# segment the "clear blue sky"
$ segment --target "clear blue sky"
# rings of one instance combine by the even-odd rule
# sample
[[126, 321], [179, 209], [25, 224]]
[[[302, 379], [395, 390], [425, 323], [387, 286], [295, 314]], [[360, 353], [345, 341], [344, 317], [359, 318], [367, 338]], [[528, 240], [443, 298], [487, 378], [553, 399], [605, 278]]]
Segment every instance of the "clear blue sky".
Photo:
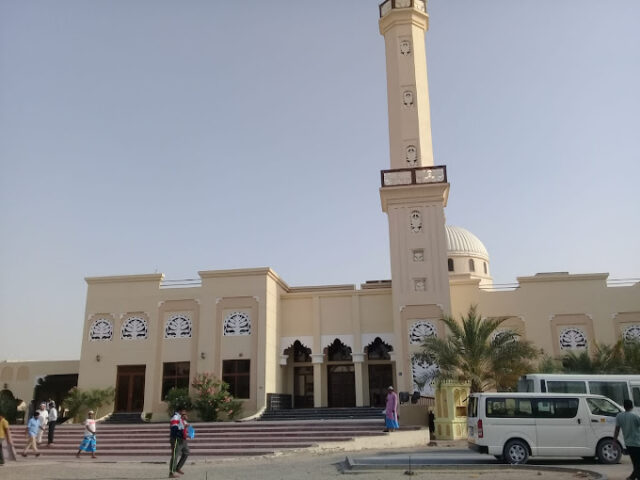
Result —
[[[379, 170], [389, 168], [384, 43], [378, 31], [377, 0], [269, 1], [67, 1], [0, 0], [0, 360], [79, 358], [87, 276], [163, 272], [168, 279], [195, 278], [198, 270], [270, 266], [290, 285], [353, 283], [390, 277], [387, 221], [379, 202]], [[610, 272], [612, 278], [640, 277], [640, 33], [638, 0], [430, 0], [427, 46], [435, 162], [447, 165], [451, 189], [446, 221], [472, 230], [488, 247], [495, 282], [503, 283], [541, 271]]]

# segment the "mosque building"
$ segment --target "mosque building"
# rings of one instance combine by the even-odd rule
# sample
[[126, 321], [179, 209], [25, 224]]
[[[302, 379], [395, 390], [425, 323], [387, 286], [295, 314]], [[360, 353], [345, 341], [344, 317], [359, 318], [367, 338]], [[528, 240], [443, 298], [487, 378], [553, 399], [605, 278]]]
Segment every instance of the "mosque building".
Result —
[[[270, 268], [200, 271], [198, 280], [185, 283], [166, 281], [161, 273], [87, 278], [88, 285], [80, 361], [65, 366], [64, 373], [77, 373], [80, 389], [116, 387], [115, 412], [150, 412], [155, 419], [166, 416], [165, 394], [173, 386], [188, 386], [197, 373], [212, 372], [230, 384], [232, 394], [242, 400], [245, 417], [264, 411], [272, 397], [285, 398], [293, 408], [317, 407], [383, 406], [387, 386], [394, 385], [398, 391], [431, 394], [431, 386], [425, 380], [433, 366], [414, 358], [426, 336], [446, 336], [442, 316], [460, 317], [474, 304], [485, 317], [509, 317], [502, 327], [514, 329], [553, 357], [568, 350], [592, 349], [595, 342], [611, 344], [621, 338], [640, 339], [640, 284], [607, 286], [607, 273], [582, 274], [546, 273], [521, 278], [511, 289], [496, 288], [492, 282], [489, 253], [481, 241], [469, 230], [444, 223], [450, 183], [445, 165], [438, 164], [433, 157], [425, 43], [429, 22], [425, 0], [385, 0], [379, 7], [379, 27], [385, 43], [390, 156], [390, 168], [381, 172], [380, 201], [389, 223], [391, 280], [370, 281], [360, 285], [291, 286]], [[21, 398], [30, 399], [34, 376], [46, 373], [47, 365], [34, 367], [25, 362], [19, 365], [0, 364], [0, 382]], [[21, 381], [15, 376], [19, 368], [32, 369], [22, 373]]]

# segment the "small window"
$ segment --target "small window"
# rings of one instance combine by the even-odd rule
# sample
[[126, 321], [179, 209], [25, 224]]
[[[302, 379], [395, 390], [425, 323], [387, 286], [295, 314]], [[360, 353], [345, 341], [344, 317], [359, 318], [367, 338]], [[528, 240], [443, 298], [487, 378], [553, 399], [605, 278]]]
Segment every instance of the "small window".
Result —
[[190, 362], [172, 362], [163, 364], [163, 377], [161, 398], [164, 399], [171, 388], [188, 388], [189, 386]]
[[471, 272], [475, 272], [475, 264], [473, 259], [469, 259], [469, 269]]
[[236, 398], [241, 398], [246, 399], [250, 398], [250, 360], [223, 360], [223, 367], [222, 380], [229, 384], [229, 392]]
[[640, 387], [633, 387], [632, 390], [633, 400], [634, 404], [636, 407], [640, 407]]
[[454, 272], [454, 262], [452, 258], [449, 258], [448, 261], [448, 271], [450, 272]]
[[487, 264], [486, 262], [483, 262], [484, 270], [484, 274], [487, 274], [488, 273]]

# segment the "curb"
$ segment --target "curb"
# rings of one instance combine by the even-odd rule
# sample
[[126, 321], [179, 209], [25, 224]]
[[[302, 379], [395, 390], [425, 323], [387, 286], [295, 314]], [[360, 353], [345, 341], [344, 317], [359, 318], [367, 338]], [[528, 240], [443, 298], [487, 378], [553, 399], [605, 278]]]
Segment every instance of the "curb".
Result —
[[530, 465], [512, 465], [480, 464], [472, 465], [450, 464], [430, 464], [420, 463], [420, 461], [402, 464], [380, 463], [370, 464], [358, 462], [347, 455], [343, 464], [342, 474], [355, 474], [380, 470], [429, 470], [434, 471], [463, 470], [467, 471], [480, 470], [524, 470], [554, 472], [572, 473], [576, 475], [582, 475], [587, 474], [590, 480], [609, 480], [605, 474], [586, 469], [567, 467], [540, 466]]

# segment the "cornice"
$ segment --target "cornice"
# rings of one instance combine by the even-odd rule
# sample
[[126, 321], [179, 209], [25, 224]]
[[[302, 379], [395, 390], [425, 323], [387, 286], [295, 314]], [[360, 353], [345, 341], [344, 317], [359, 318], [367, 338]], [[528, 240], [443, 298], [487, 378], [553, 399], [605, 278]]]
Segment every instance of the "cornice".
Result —
[[153, 273], [155, 274], [146, 274], [128, 275], [114, 276], [92, 277], [85, 277], [85, 281], [89, 284], [125, 283], [138, 282], [149, 282], [160, 283], [163, 279], [165, 275], [161, 273], [159, 274]]

